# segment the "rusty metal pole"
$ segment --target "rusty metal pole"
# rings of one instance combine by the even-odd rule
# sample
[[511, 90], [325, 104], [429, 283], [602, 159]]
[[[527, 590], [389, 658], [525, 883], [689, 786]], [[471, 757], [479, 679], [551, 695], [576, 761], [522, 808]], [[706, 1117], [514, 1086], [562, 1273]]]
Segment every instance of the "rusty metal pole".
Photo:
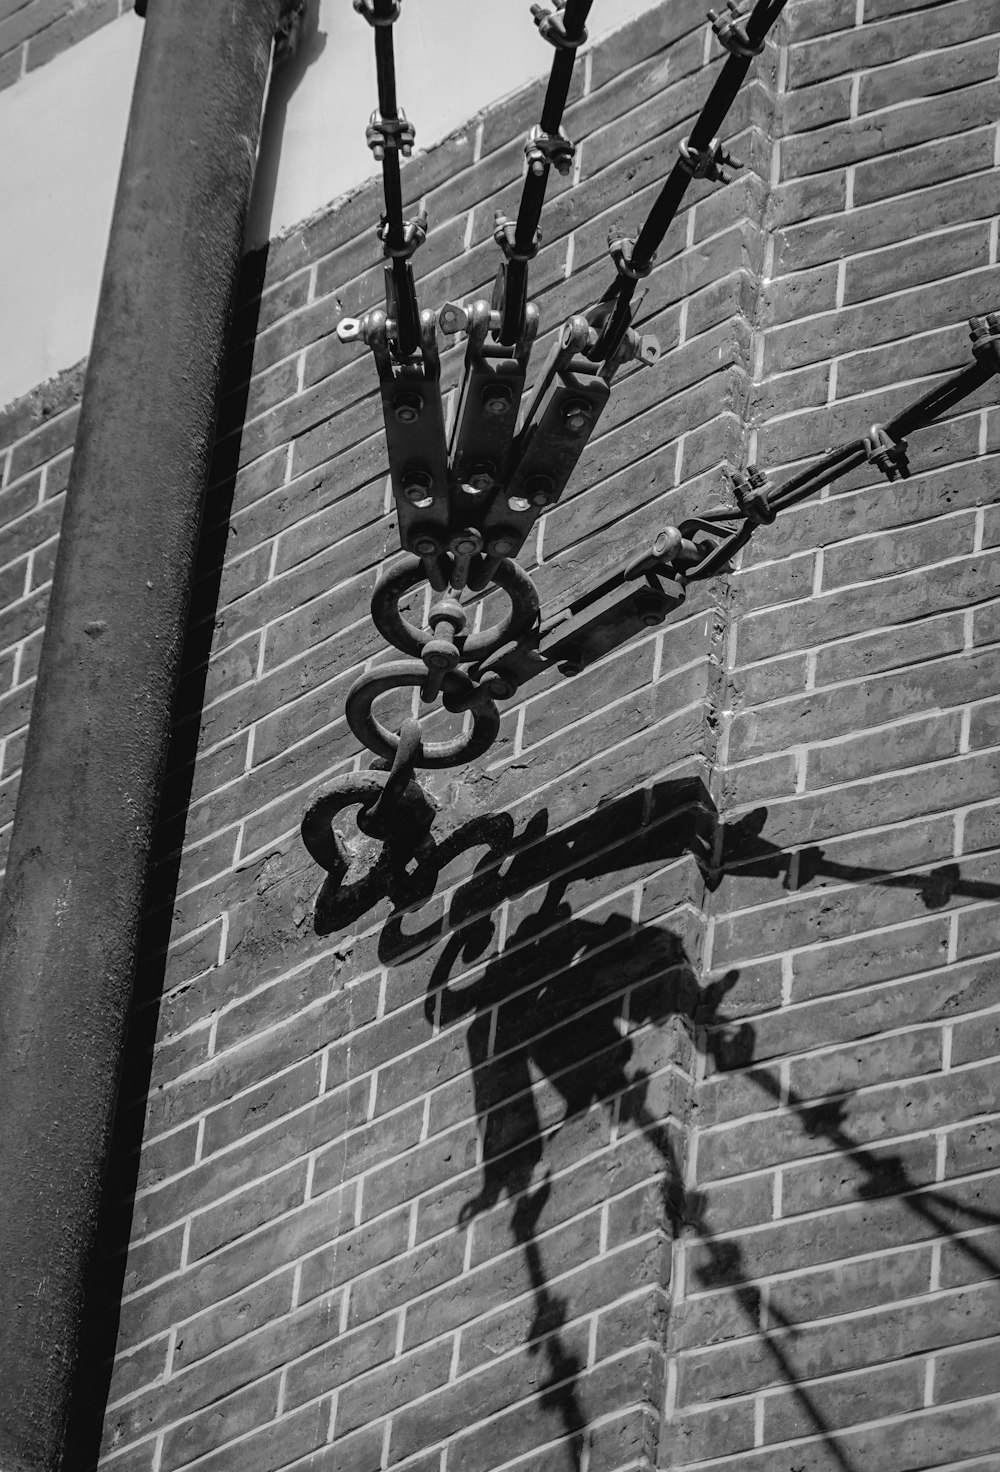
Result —
[[150, 847], [156, 817], [213, 435], [213, 424], [275, 30], [291, 8], [286, 0], [150, 0], [91, 352], [0, 912], [0, 1469], [4, 1472], [55, 1472], [61, 1460], [83, 1299], [115, 1106]]

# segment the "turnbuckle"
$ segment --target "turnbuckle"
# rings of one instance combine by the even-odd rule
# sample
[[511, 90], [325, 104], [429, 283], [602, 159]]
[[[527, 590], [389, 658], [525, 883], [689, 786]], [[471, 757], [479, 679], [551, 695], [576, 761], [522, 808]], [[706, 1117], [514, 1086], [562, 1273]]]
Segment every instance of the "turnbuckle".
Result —
[[869, 432], [864, 438], [866, 457], [869, 463], [875, 466], [891, 483], [899, 478], [908, 478], [910, 473], [907, 455], [907, 444], [905, 440], [894, 440], [887, 432], [883, 425], [877, 423], [872, 425]]
[[415, 129], [400, 109], [396, 118], [384, 118], [377, 109], [372, 112], [366, 131], [366, 142], [377, 161], [382, 161], [388, 151], [398, 151], [405, 157], [411, 156], [415, 141]]
[[560, 12], [565, 8], [566, 0], [554, 0], [556, 11], [551, 11], [539, 4], [532, 4], [530, 10], [541, 37], [558, 49], [570, 50], [574, 51], [587, 40], [588, 33], [586, 27], [581, 28], [581, 34], [573, 39], [566, 34], [564, 18]]
[[741, 161], [727, 154], [718, 138], [713, 138], [706, 148], [698, 148], [691, 145], [689, 138], [682, 138], [678, 146], [679, 160], [682, 167], [694, 178], [704, 178], [723, 184], [730, 183], [730, 176], [725, 174], [724, 168], [739, 169], [743, 167]]
[[538, 123], [530, 130], [524, 149], [529, 171], [536, 176], [542, 176], [550, 165], [555, 168], [560, 175], [567, 175], [571, 170], [577, 147], [561, 126], [556, 133], [546, 133]]
[[763, 37], [757, 44], [750, 41], [746, 27], [746, 17], [735, 0], [726, 0], [727, 14], [719, 14], [711, 8], [707, 13], [712, 29], [722, 46], [733, 55], [749, 58], [759, 55], [763, 52], [765, 45]]

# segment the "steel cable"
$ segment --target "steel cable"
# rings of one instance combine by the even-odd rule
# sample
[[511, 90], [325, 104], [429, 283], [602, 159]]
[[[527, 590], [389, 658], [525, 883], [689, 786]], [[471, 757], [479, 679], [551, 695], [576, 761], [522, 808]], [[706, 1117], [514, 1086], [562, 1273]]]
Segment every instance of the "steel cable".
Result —
[[[527, 297], [529, 261], [537, 251], [539, 227], [550, 166], [549, 158], [544, 158], [538, 173], [529, 165], [523, 187], [509, 256], [501, 268], [503, 304], [498, 340], [503, 346], [513, 346], [523, 334]], [[556, 46], [542, 109], [540, 125], [541, 133], [550, 137], [559, 135], [570, 88], [577, 47], [586, 37], [585, 25], [593, 0], [569, 0], [559, 16], [562, 30], [572, 46]]]
[[[587, 354], [594, 360], [608, 359], [618, 349], [631, 321], [631, 304], [639, 279], [648, 273], [657, 251], [680, 207], [695, 171], [682, 156], [673, 166], [631, 249], [627, 272], [621, 271], [601, 299], [614, 305], [596, 344]], [[786, 0], [759, 0], [745, 23], [746, 50], [730, 50], [686, 142], [689, 157], [710, 156], [718, 134], [745, 78], [756, 53], [784, 7]], [[722, 173], [718, 165], [726, 161], [721, 153], [714, 165], [717, 178]]]
[[[390, 261], [396, 321], [396, 337], [399, 356], [404, 359], [411, 356], [419, 342], [419, 312], [411, 267], [406, 250], [405, 226], [402, 210], [402, 194], [399, 157], [400, 138], [386, 136], [381, 160], [385, 203], [385, 228], [382, 236], [384, 252]], [[393, 23], [398, 14], [396, 0], [374, 0], [376, 72], [380, 120], [397, 125], [400, 121], [397, 97], [393, 35]]]

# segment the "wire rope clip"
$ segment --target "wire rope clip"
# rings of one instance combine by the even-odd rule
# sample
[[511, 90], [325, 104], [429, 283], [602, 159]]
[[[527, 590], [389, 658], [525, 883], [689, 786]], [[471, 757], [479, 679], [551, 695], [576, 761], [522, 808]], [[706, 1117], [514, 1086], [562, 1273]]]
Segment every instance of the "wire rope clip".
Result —
[[883, 425], [875, 423], [864, 440], [867, 460], [883, 473], [891, 483], [899, 478], [908, 478], [910, 473], [907, 455], [907, 445], [905, 440], [894, 440], [887, 432]]
[[770, 504], [767, 492], [767, 475], [752, 465], [747, 467], [746, 475], [736, 472], [730, 474], [733, 493], [739, 510], [746, 519], [757, 526], [770, 524], [775, 521], [777, 514], [776, 508]]
[[553, 0], [557, 8], [554, 12], [539, 4], [532, 4], [530, 10], [541, 37], [558, 49], [574, 51], [586, 42], [588, 35], [586, 27], [581, 27], [579, 36], [571, 37], [566, 32], [564, 18], [560, 12], [565, 8], [566, 0]]
[[657, 261], [655, 251], [645, 263], [635, 263], [633, 256], [636, 240], [625, 236], [618, 230], [613, 228], [608, 234], [607, 241], [613, 264], [619, 275], [635, 281], [648, 277]]
[[727, 154], [718, 138], [713, 138], [707, 148], [698, 148], [691, 145], [688, 138], [683, 138], [678, 145], [679, 161], [682, 167], [694, 178], [704, 178], [727, 185], [731, 177], [724, 172], [725, 167], [736, 170], [743, 168], [741, 161]]
[[535, 229], [531, 243], [526, 247], [518, 247], [516, 242], [517, 222], [509, 220], [503, 212], [498, 210], [495, 214], [494, 239], [508, 261], [515, 260], [524, 262], [531, 261], [538, 254], [542, 241], [542, 233], [539, 227]]
[[987, 313], [985, 318], [976, 316], [969, 319], [970, 330], [973, 352], [977, 361], [982, 362], [994, 372], [1000, 372], [1000, 313]]
[[750, 40], [746, 27], [746, 17], [735, 0], [726, 0], [726, 13], [719, 14], [711, 8], [707, 13], [712, 29], [722, 46], [733, 55], [749, 58], [762, 54], [766, 42], [762, 39], [755, 43]]
[[400, 16], [402, 0], [382, 0], [382, 9], [377, 8], [377, 0], [353, 0], [353, 9], [373, 27], [391, 26]]
[[380, 222], [375, 232], [386, 256], [394, 258], [409, 259], [420, 246], [425, 242], [427, 233], [427, 213], [421, 210], [413, 219], [402, 221], [403, 244], [395, 248], [388, 243], [391, 229], [387, 214], [383, 212], [380, 216]]
[[531, 128], [524, 146], [529, 172], [538, 177], [542, 176], [551, 165], [561, 175], [567, 175], [571, 170], [577, 147], [561, 126], [556, 133], [546, 133], [539, 123]]
[[382, 161], [387, 152], [396, 151], [407, 157], [411, 156], [415, 141], [415, 130], [413, 124], [408, 121], [400, 109], [396, 118], [384, 118], [377, 109], [372, 112], [366, 131], [366, 142], [377, 161]]

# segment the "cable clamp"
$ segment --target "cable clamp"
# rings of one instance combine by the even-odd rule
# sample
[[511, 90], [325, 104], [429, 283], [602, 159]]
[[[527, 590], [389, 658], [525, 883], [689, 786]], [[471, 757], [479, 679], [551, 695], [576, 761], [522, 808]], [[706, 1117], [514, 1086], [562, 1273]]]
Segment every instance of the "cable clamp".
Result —
[[636, 240], [621, 235], [616, 227], [608, 232], [607, 241], [613, 264], [619, 275], [634, 280], [643, 279], [650, 274], [656, 261], [655, 252], [644, 265], [637, 264], [632, 260]]
[[757, 526], [771, 524], [776, 520], [777, 510], [770, 504], [767, 492], [767, 476], [754, 465], [748, 467], [745, 475], [738, 472], [730, 473], [730, 477], [733, 493], [740, 511], [748, 521]]
[[408, 122], [401, 110], [396, 118], [389, 119], [382, 117], [377, 109], [372, 113], [366, 132], [366, 141], [376, 160], [381, 162], [387, 151], [399, 151], [405, 157], [410, 157], [415, 141], [415, 130], [413, 125]]
[[743, 166], [739, 160], [727, 154], [718, 138], [713, 138], [707, 148], [701, 149], [691, 146], [688, 138], [683, 138], [678, 145], [680, 165], [694, 178], [704, 178], [724, 184], [730, 183], [730, 177], [724, 173], [724, 167], [739, 169]]
[[562, 175], [569, 174], [576, 152], [576, 146], [561, 127], [554, 133], [546, 133], [538, 123], [530, 130], [524, 149], [529, 171], [540, 177], [551, 164]]
[[391, 26], [399, 18], [402, 0], [388, 0], [387, 13], [381, 14], [376, 11], [375, 0], [353, 0], [353, 8], [360, 15], [373, 27], [380, 27]]
[[745, 25], [746, 17], [734, 0], [725, 0], [729, 14], [720, 15], [710, 8], [707, 13], [713, 30], [721, 45], [733, 55], [750, 58], [762, 54], [766, 43], [763, 38], [757, 43], [751, 42]]
[[574, 51], [586, 42], [588, 35], [586, 27], [581, 27], [579, 36], [573, 37], [567, 36], [564, 19], [560, 12], [565, 6], [566, 0], [554, 0], [557, 7], [555, 14], [539, 4], [531, 4], [531, 12], [541, 37], [558, 49]]
[[994, 372], [1000, 372], [1000, 313], [989, 313], [984, 317], [971, 317], [969, 321], [973, 352], [978, 362], [986, 361], [986, 365]]
[[864, 439], [867, 460], [883, 473], [890, 482], [894, 481], [898, 478], [907, 478], [910, 473], [907, 456], [907, 444], [905, 440], [894, 440], [887, 432], [883, 425], [876, 423], [871, 426], [869, 433]]
[[527, 248], [519, 249], [516, 245], [517, 221], [508, 221], [502, 211], [496, 211], [495, 218], [494, 239], [508, 261], [530, 261], [538, 254], [542, 241], [541, 229], [536, 228], [531, 244]]
[[391, 258], [409, 259], [425, 241], [427, 232], [427, 213], [421, 210], [414, 218], [403, 222], [403, 245], [398, 247], [391, 247], [388, 243], [390, 228], [387, 215], [383, 212], [380, 217], [380, 223], [375, 232], [383, 247], [384, 254]]

